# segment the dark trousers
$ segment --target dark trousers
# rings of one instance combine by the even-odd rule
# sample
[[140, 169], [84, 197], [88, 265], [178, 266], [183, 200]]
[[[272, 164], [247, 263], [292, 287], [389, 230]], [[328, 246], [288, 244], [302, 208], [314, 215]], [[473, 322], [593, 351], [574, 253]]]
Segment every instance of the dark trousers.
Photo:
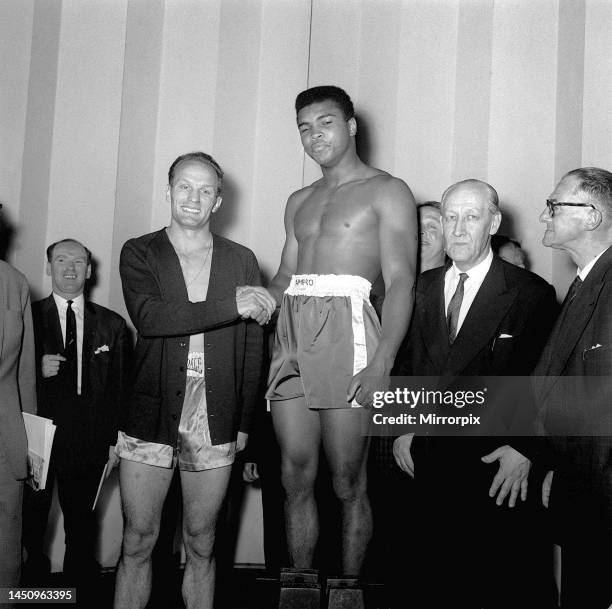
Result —
[[92, 506], [104, 465], [85, 470], [83, 468], [64, 465], [57, 469], [58, 496], [64, 519], [65, 541], [66, 547], [63, 564], [64, 577], [69, 584], [73, 580], [75, 585], [85, 582], [89, 583], [99, 575], [99, 566], [95, 558], [95, 552], [98, 530], [95, 512]]
[[421, 586], [420, 597], [428, 600], [427, 607], [460, 607], [479, 609], [515, 609], [519, 607], [537, 607], [541, 609], [555, 606], [556, 590], [554, 584], [552, 565], [552, 542], [546, 530], [544, 511], [540, 504], [540, 476], [535, 472], [530, 476], [528, 502], [517, 501], [515, 508], [508, 508], [506, 499], [503, 506], [497, 506], [494, 499], [488, 497], [489, 487], [498, 468], [498, 463], [488, 465], [479, 462], [479, 451], [472, 452], [464, 443], [470, 439], [443, 438], [433, 444], [436, 451], [428, 454], [415, 479], [417, 516], [414, 528], [416, 535], [416, 551], [419, 558], [416, 582]]
[[587, 539], [570, 541], [562, 545], [561, 564], [562, 573], [561, 580], [561, 608], [566, 609], [608, 609], [612, 603], [612, 535], [600, 532]]
[[580, 469], [576, 468], [569, 472], [561, 469], [555, 472], [550, 499], [550, 508], [548, 512], [555, 541], [561, 546], [561, 608], [566, 609], [608, 609], [612, 604], [612, 532], [608, 518], [609, 500], [599, 484], [599, 478], [588, 468]]
[[[24, 544], [29, 555], [26, 572], [31, 586], [37, 583], [44, 585], [45, 572], [48, 568], [48, 560], [43, 554], [43, 544], [53, 492], [53, 485], [57, 483], [58, 496], [64, 519], [65, 543], [63, 570], [66, 585], [80, 588], [83, 593], [92, 588], [99, 574], [99, 566], [95, 558], [95, 554], [98, 532], [97, 520], [92, 507], [104, 465], [108, 458], [108, 446], [102, 444], [96, 437], [96, 427], [90, 401], [81, 396], [71, 396], [55, 402], [55, 411], [52, 415], [57, 424], [48, 476], [47, 487], [44, 491], [28, 492], [25, 502], [24, 517], [26, 523], [25, 527]], [[84, 596], [77, 591], [77, 599]]]
[[414, 563], [419, 560], [414, 551], [414, 537], [417, 523], [415, 513], [414, 480], [397, 466], [392, 453], [393, 437], [374, 437], [370, 448], [368, 480], [368, 490], [373, 516], [373, 534], [369, 549], [365, 572], [367, 577], [384, 583], [385, 597], [388, 606], [394, 609], [403, 609], [408, 606], [407, 598], [407, 590], [414, 590], [415, 576]]
[[59, 503], [63, 514], [65, 538], [65, 550], [63, 562], [63, 585], [77, 589], [77, 605], [89, 608], [97, 607], [98, 586], [100, 573], [100, 567], [95, 557], [99, 529], [95, 512], [91, 510], [104, 464], [58, 463], [57, 459], [52, 459], [46, 488], [42, 491], [33, 491], [28, 486], [24, 503], [24, 544], [28, 557], [23, 572], [22, 585], [26, 586], [43, 587], [49, 585], [50, 563], [43, 546], [52, 498], [54, 485], [57, 484]]

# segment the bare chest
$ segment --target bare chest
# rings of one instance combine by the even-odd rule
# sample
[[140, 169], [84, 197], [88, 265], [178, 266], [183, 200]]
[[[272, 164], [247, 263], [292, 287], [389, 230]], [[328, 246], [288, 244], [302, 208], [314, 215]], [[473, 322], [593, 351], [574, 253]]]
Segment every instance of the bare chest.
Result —
[[210, 263], [212, 246], [207, 251], [197, 255], [191, 254], [190, 255], [178, 254], [179, 260], [188, 294], [189, 300], [192, 302], [205, 301], [208, 288], [211, 267]]
[[372, 208], [372, 201], [365, 190], [350, 189], [340, 192], [316, 191], [304, 201], [295, 215], [294, 226], [296, 238], [299, 242], [320, 237], [332, 237], [343, 238], [350, 235], [356, 235], [371, 230], [376, 224], [376, 216]]

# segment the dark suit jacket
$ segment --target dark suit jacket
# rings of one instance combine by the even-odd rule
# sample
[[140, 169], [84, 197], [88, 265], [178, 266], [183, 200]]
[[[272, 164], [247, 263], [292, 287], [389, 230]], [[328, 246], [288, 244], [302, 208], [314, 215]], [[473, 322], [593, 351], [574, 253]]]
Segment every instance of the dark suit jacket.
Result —
[[[58, 312], [53, 295], [33, 304], [33, 313], [36, 342], [36, 362], [38, 385], [39, 414], [52, 418], [58, 427], [54, 444], [54, 452], [63, 441], [73, 445], [80, 443], [84, 452], [83, 457], [99, 462], [108, 459], [108, 447], [115, 444], [122, 417], [125, 411], [131, 346], [131, 342], [124, 319], [113, 311], [85, 300], [82, 358], [81, 400], [76, 410], [71, 405], [71, 397], [66, 393], [61, 366], [59, 375], [43, 379], [41, 372], [42, 356], [46, 354], [63, 354], [64, 345]], [[74, 415], [82, 417], [85, 427], [76, 438]]]
[[36, 413], [36, 398], [34, 364], [34, 340], [28, 283], [24, 276], [4, 261], [0, 261], [0, 443], [16, 479], [22, 479], [26, 477], [27, 444], [22, 411]]
[[591, 270], [566, 312], [566, 303], [534, 373], [548, 378], [537, 378], [537, 395], [545, 432], [554, 436], [551, 440], [553, 466], [555, 470], [550, 507], [562, 521], [562, 529], [569, 535], [580, 535], [585, 528], [599, 529], [603, 526], [612, 532], [612, 366], [612, 246], [600, 258]]
[[[557, 308], [554, 289], [539, 276], [494, 257], [490, 268], [467, 314], [453, 345], [449, 344], [444, 301], [444, 277], [447, 269], [442, 267], [420, 274], [417, 284], [415, 307], [404, 359], [398, 370], [399, 375], [440, 376], [517, 376], [530, 374], [538, 359], [554, 321]], [[528, 457], [532, 456], [532, 443], [519, 439], [492, 438], [487, 442], [491, 450], [508, 442]], [[477, 454], [484, 455], [487, 448], [480, 441], [477, 446], [470, 442]], [[499, 338], [503, 334], [512, 338]], [[416, 448], [420, 439], [415, 438]]]
[[120, 271], [127, 310], [138, 332], [134, 365], [134, 383], [125, 430], [128, 435], [144, 440], [176, 446], [185, 388], [188, 351], [190, 335], [204, 332], [205, 375], [208, 419], [213, 446], [235, 440], [238, 430], [248, 433], [262, 373], [263, 330], [254, 321], [243, 321], [238, 314], [235, 291], [239, 285], [260, 285], [260, 272], [254, 254], [245, 247], [214, 234], [209, 285], [206, 301], [191, 303], [189, 299], [179, 260], [166, 232], [162, 230], [127, 241], [121, 252]]

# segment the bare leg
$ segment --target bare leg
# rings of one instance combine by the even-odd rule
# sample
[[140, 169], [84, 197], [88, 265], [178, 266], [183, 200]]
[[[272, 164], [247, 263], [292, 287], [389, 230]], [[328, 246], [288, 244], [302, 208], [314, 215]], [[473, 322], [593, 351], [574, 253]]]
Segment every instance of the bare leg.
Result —
[[186, 553], [186, 561], [182, 589], [183, 598], [187, 609], [213, 609], [215, 582], [215, 563], [213, 553], [217, 518], [226, 493], [231, 471], [231, 465], [214, 469], [194, 472], [190, 471], [181, 471], [181, 482], [183, 494], [183, 537]]
[[367, 457], [369, 445], [369, 438], [361, 435], [361, 418], [360, 411], [356, 409], [331, 409], [320, 411], [322, 442], [329, 465], [334, 491], [342, 506], [342, 567], [345, 574], [359, 575], [372, 533], [372, 519], [370, 506], [367, 494]]
[[120, 486], [124, 519], [124, 528], [122, 553], [117, 570], [114, 609], [144, 609], [150, 596], [152, 577], [152, 566], [151, 555], [158, 535], [162, 508], [173, 474], [173, 470], [122, 459], [120, 467]]
[[273, 403], [271, 411], [273, 423], [281, 451], [281, 479], [285, 494], [285, 516], [288, 550], [290, 563], [293, 568], [311, 568], [319, 531], [317, 508], [314, 495], [314, 485], [317, 474], [320, 439], [320, 425], [318, 412], [308, 409], [303, 398]]

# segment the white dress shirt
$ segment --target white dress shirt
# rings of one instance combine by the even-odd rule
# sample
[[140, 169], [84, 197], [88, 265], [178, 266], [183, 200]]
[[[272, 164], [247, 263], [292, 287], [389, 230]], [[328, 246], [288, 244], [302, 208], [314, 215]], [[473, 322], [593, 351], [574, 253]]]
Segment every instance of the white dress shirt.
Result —
[[609, 248], [606, 248], [596, 256], [587, 264], [581, 269], [577, 269], [577, 274], [583, 282], [597, 261], [605, 252]]
[[447, 315], [449, 305], [458, 285], [461, 273], [465, 272], [468, 276], [464, 284], [464, 293], [459, 315], [457, 327], [457, 335], [459, 334], [461, 327], [470, 308], [490, 268], [493, 258], [492, 250], [489, 248], [488, 254], [481, 262], [467, 271], [462, 271], [453, 263], [446, 272], [444, 283], [445, 315]]
[[[75, 314], [77, 335], [77, 359], [78, 363], [77, 372], [77, 393], [81, 395], [82, 363], [82, 353], [84, 326], [84, 300], [83, 293], [73, 299], [72, 308]], [[54, 291], [53, 297], [57, 307], [61, 328], [63, 342], [65, 346], [66, 336], [66, 322], [67, 300], [58, 295]]]

